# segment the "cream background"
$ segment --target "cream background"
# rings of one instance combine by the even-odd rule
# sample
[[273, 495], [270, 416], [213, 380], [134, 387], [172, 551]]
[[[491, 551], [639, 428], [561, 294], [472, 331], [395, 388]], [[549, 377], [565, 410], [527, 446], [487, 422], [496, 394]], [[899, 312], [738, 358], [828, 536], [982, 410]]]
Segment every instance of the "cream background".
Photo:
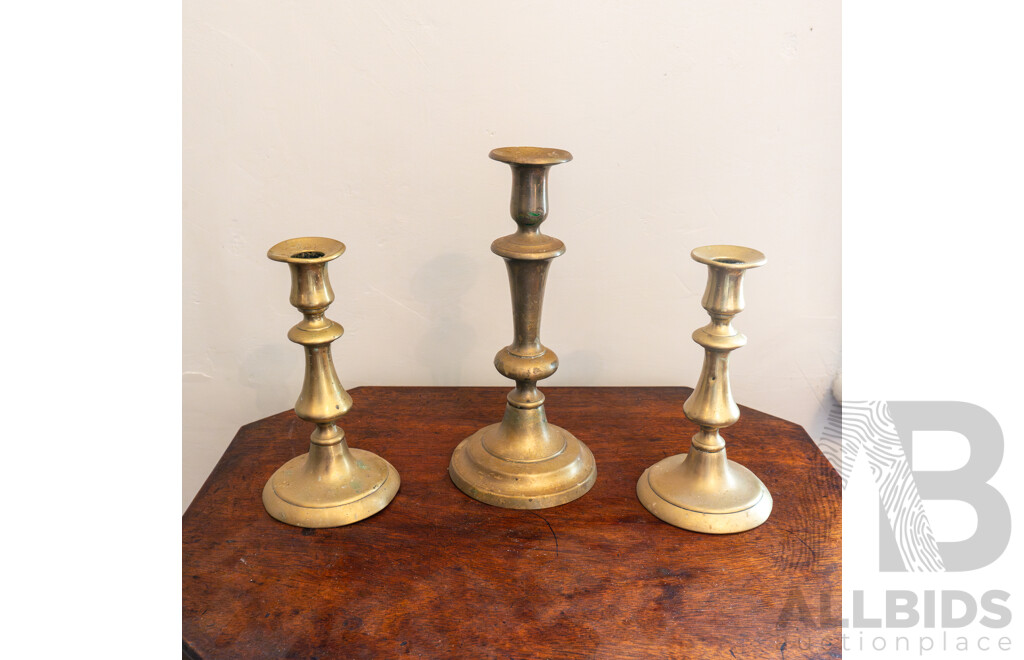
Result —
[[730, 242], [758, 248], [768, 255], [768, 265], [747, 274], [747, 309], [735, 322], [750, 342], [733, 357], [733, 389], [738, 402], [801, 423], [816, 438], [831, 402], [829, 389], [840, 360], [840, 3], [823, 1], [721, 2], [298, 2], [185, 0], [183, 22], [183, 508], [190, 502], [240, 425], [291, 408], [301, 382], [302, 354], [284, 335], [300, 316], [288, 303], [288, 268], [265, 259], [266, 248], [285, 238], [321, 234], [345, 241], [349, 251], [330, 267], [337, 300], [329, 312], [348, 332], [335, 345], [335, 361], [347, 388], [365, 385], [507, 385], [491, 366], [494, 353], [511, 339], [510, 305], [504, 264], [487, 249], [492, 239], [514, 230], [507, 209], [511, 178], [507, 166], [486, 158], [494, 146], [529, 145], [566, 148], [577, 158], [551, 170], [551, 213], [543, 229], [568, 244], [549, 276], [542, 337], [561, 357], [561, 368], [541, 385], [693, 385], [703, 353], [688, 335], [707, 320], [700, 304], [706, 269], [688, 259], [693, 246]]

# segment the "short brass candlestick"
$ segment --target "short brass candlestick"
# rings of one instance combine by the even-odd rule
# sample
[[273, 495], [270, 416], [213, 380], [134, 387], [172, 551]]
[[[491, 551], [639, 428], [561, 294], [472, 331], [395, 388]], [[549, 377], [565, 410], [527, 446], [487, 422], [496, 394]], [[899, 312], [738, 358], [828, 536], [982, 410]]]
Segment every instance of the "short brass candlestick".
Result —
[[288, 338], [304, 347], [306, 356], [304, 383], [294, 409], [297, 417], [318, 425], [311, 437], [310, 451], [287, 462], [273, 474], [263, 490], [263, 502], [269, 514], [281, 522], [305, 528], [335, 527], [356, 522], [377, 513], [389, 504], [399, 489], [400, 479], [395, 467], [369, 451], [348, 448], [344, 431], [335, 424], [351, 407], [353, 401], [340, 382], [331, 357], [331, 343], [343, 335], [342, 325], [324, 317], [334, 298], [326, 266], [345, 251], [345, 245], [333, 239], [312, 237], [291, 239], [277, 244], [267, 252], [270, 259], [287, 263], [291, 272], [290, 303], [302, 312], [304, 318], [288, 332]]
[[513, 182], [510, 212], [518, 227], [516, 233], [494, 240], [490, 250], [506, 260], [512, 297], [514, 342], [497, 353], [494, 363], [498, 372], [516, 382], [515, 388], [508, 396], [503, 422], [482, 428], [456, 447], [448, 471], [455, 485], [472, 498], [491, 505], [519, 509], [539, 509], [561, 505], [584, 495], [596, 481], [596, 465], [591, 451], [568, 431], [547, 422], [543, 396], [535, 382], [553, 375], [559, 363], [556, 354], [540, 343], [539, 330], [546, 277], [551, 260], [565, 252], [563, 241], [540, 233], [539, 226], [547, 216], [547, 176], [550, 167], [573, 159], [568, 151], [527, 147], [493, 149], [489, 157], [512, 166]]
[[733, 328], [731, 319], [743, 309], [742, 276], [745, 270], [763, 265], [767, 261], [760, 251], [736, 246], [717, 245], [695, 248], [691, 254], [693, 259], [708, 266], [709, 276], [702, 302], [712, 321], [692, 334], [693, 340], [705, 348], [704, 364], [696, 387], [684, 405], [685, 416], [701, 428], [691, 441], [691, 451], [664, 459], [646, 470], [637, 484], [637, 495], [644, 506], [658, 518], [675, 526], [698, 532], [721, 534], [745, 531], [760, 525], [768, 518], [773, 505], [772, 497], [761, 481], [748, 469], [727, 459], [724, 440], [717, 431], [738, 421], [740, 414], [731, 392], [728, 368], [730, 352], [746, 344], [746, 337]]

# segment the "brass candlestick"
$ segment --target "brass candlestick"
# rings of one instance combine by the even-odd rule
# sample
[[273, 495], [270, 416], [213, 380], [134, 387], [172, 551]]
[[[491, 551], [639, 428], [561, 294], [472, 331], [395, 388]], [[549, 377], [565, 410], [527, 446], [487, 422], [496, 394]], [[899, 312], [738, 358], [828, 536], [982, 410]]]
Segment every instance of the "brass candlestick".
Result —
[[514, 336], [513, 344], [500, 350], [493, 361], [498, 372], [516, 382], [515, 390], [508, 394], [503, 422], [485, 427], [461, 442], [452, 455], [448, 472], [456, 486], [471, 497], [485, 503], [506, 508], [537, 509], [560, 505], [580, 497], [592, 487], [596, 478], [596, 465], [591, 451], [568, 431], [547, 422], [544, 406], [545, 396], [536, 388], [536, 382], [552, 375], [558, 367], [557, 355], [540, 343], [539, 330], [546, 275], [552, 259], [565, 253], [563, 241], [541, 234], [539, 227], [547, 216], [547, 176], [550, 167], [573, 159], [568, 151], [527, 147], [511, 147], [492, 150], [490, 158], [511, 165], [513, 177], [511, 214], [518, 226], [516, 233], [494, 240], [491, 251], [504, 258], [507, 266], [512, 297]]
[[761, 481], [748, 469], [726, 458], [725, 442], [717, 430], [735, 423], [741, 415], [730, 390], [728, 367], [730, 352], [746, 344], [746, 337], [733, 328], [731, 318], [743, 310], [742, 275], [745, 270], [763, 265], [767, 261], [760, 251], [736, 246], [717, 245], [695, 248], [691, 254], [693, 259], [708, 266], [709, 276], [702, 302], [712, 321], [692, 334], [693, 340], [705, 348], [704, 364], [696, 387], [683, 406], [686, 417], [701, 427], [691, 441], [691, 451], [664, 459], [646, 470], [637, 484], [637, 495], [644, 506], [658, 518], [675, 526], [694, 531], [719, 534], [745, 531], [760, 525], [768, 518], [773, 505], [772, 497]]
[[273, 474], [263, 490], [263, 502], [269, 514], [281, 522], [305, 528], [335, 527], [356, 522], [377, 513], [389, 504], [399, 489], [400, 479], [395, 467], [369, 451], [349, 448], [343, 430], [334, 424], [351, 408], [352, 400], [339, 381], [331, 355], [331, 343], [343, 335], [343, 326], [323, 316], [334, 298], [326, 266], [345, 251], [345, 245], [331, 238], [294, 238], [277, 244], [267, 252], [270, 259], [287, 263], [291, 272], [290, 303], [302, 312], [304, 319], [288, 332], [288, 339], [305, 347], [306, 358], [304, 382], [294, 411], [300, 419], [316, 423], [317, 427], [311, 437], [310, 452], [287, 462]]

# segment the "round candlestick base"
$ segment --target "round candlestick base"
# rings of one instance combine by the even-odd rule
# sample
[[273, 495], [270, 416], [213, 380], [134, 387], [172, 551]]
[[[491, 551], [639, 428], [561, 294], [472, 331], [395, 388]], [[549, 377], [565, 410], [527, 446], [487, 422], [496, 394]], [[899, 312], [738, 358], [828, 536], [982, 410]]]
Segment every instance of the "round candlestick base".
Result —
[[325, 528], [347, 525], [370, 517], [382, 510], [392, 501], [400, 487], [400, 478], [396, 469], [384, 459], [371, 452], [359, 449], [349, 449], [350, 459], [336, 469], [325, 471], [309, 464], [310, 453], [292, 459], [279, 468], [265, 485], [262, 498], [266, 510], [273, 518], [290, 525], [306, 528]]
[[644, 471], [637, 484], [637, 496], [645, 508], [656, 517], [674, 526], [692, 531], [711, 534], [724, 534], [742, 532], [755, 528], [767, 520], [772, 510], [773, 500], [768, 490], [756, 475], [742, 465], [726, 459], [724, 451], [710, 453], [691, 448], [690, 454], [680, 454], [666, 458]]
[[511, 509], [540, 509], [554, 507], [573, 501], [588, 492], [596, 481], [596, 462], [589, 448], [567, 431], [552, 424], [546, 424], [546, 434], [560, 450], [549, 456], [532, 460], [511, 460], [494, 455], [487, 447], [492, 445], [503, 424], [493, 424], [478, 431], [461, 442], [453, 453], [449, 468], [450, 477], [456, 486], [467, 495], [486, 504]]

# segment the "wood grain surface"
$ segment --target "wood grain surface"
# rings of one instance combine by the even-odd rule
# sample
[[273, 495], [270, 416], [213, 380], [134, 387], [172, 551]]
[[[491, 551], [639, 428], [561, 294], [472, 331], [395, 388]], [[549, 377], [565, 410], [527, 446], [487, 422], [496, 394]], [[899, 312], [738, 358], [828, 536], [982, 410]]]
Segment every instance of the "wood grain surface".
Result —
[[361, 387], [351, 391], [355, 407], [342, 421], [351, 445], [379, 453], [397, 468], [403, 481], [396, 499], [381, 513], [348, 527], [305, 531], [274, 521], [263, 510], [260, 491], [276, 467], [306, 451], [312, 427], [287, 411], [242, 427], [183, 517], [183, 654], [201, 658], [737, 658], [841, 658], [841, 480], [800, 426], [742, 406], [741, 421], [724, 431], [730, 457], [756, 472], [774, 496], [774, 512], [763, 526], [741, 534], [714, 537], [674, 528], [649, 515], [636, 498], [635, 483], [646, 466], [685, 449], [695, 428], [681, 412], [689, 388], [546, 388], [548, 419], [585, 441], [596, 457], [599, 472], [594, 488], [579, 500], [551, 509], [528, 511], [497, 509], [465, 497], [450, 481], [446, 469], [454, 446], [480, 427], [501, 420], [506, 388]]

